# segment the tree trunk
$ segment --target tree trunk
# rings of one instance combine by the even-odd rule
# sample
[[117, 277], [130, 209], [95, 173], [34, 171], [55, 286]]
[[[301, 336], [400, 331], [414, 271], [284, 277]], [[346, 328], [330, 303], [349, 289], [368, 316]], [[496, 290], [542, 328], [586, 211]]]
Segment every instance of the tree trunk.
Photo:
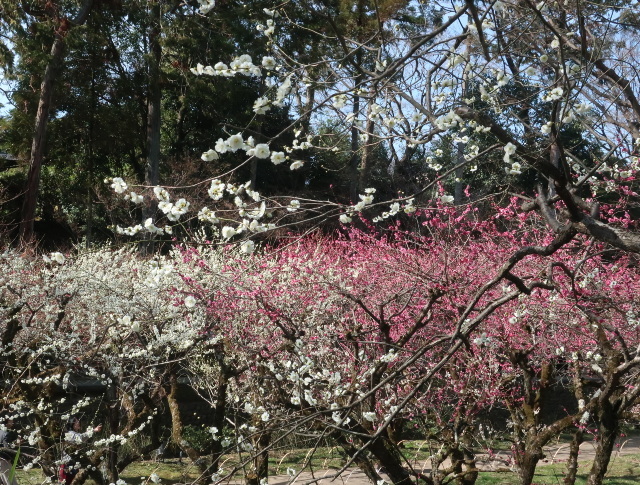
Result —
[[[193, 462], [197, 462], [200, 457], [199, 453], [185, 440], [183, 438], [183, 424], [177, 399], [179, 388], [176, 373], [172, 372], [169, 377], [170, 391], [167, 395], [167, 400], [171, 418], [172, 432], [171, 437], [173, 442], [182, 449]], [[197, 482], [205, 482], [206, 478], [202, 473]], [[207, 471], [203, 469], [202, 472]]]
[[161, 114], [161, 97], [160, 74], [161, 51], [160, 38], [161, 31], [160, 16], [160, 9], [159, 0], [155, 0], [152, 5], [149, 38], [150, 59], [148, 68], [149, 82], [149, 88], [147, 110], [147, 157], [145, 183], [150, 186], [156, 186], [159, 182], [160, 140]]
[[409, 485], [413, 483], [411, 476], [405, 468], [403, 467], [400, 455], [387, 447], [383, 439], [379, 438], [370, 445], [369, 449], [386, 471], [393, 484], [398, 485]]
[[272, 432], [267, 430], [261, 433], [257, 440], [256, 448], [259, 452], [255, 457], [254, 461], [256, 478], [259, 483], [263, 479], [268, 479], [268, 460], [269, 454], [267, 447], [271, 444]]
[[540, 454], [536, 452], [530, 453], [532, 452], [524, 451], [521, 457], [519, 464], [519, 472], [521, 480], [521, 485], [530, 485], [532, 484], [537, 464], [540, 458]]
[[[111, 376], [113, 382], [107, 386], [106, 396], [108, 405], [108, 429], [110, 435], [119, 435], [120, 413], [120, 409], [117, 391], [117, 384], [115, 376]], [[110, 444], [107, 453], [107, 476], [110, 483], [115, 483], [119, 480], [118, 459], [118, 450], [120, 446], [120, 442], [116, 440]]]
[[[160, 145], [161, 113], [161, 97], [160, 74], [161, 50], [160, 40], [161, 30], [161, 21], [160, 0], [154, 0], [150, 12], [150, 24], [148, 38], [148, 77], [146, 139], [146, 152], [145, 185], [153, 187], [159, 185]], [[142, 211], [143, 222], [150, 218], [154, 218], [156, 211], [156, 205], [152, 200], [150, 205], [145, 205]], [[141, 254], [152, 254], [155, 247], [152, 234], [148, 240], [140, 245]]]
[[375, 126], [375, 122], [371, 119], [368, 119], [365, 125], [365, 134], [367, 138], [363, 146], [363, 151], [360, 166], [359, 183], [359, 187], [361, 190], [370, 186], [370, 182], [373, 157], [373, 134]]
[[608, 399], [604, 399], [603, 404], [599, 412], [599, 432], [598, 441], [596, 442], [595, 455], [586, 485], [601, 485], [607, 470], [618, 432], [618, 419], [616, 413]]
[[35, 121], [27, 182], [21, 215], [21, 221], [19, 231], [19, 244], [28, 244], [33, 242], [34, 232], [34, 224], [37, 202], [46, 138], [46, 133], [54, 85], [64, 56], [65, 38], [71, 27], [75, 25], [81, 25], [85, 23], [93, 6], [93, 0], [85, 0], [83, 7], [74, 20], [70, 22], [66, 19], [61, 20], [55, 32], [54, 40], [50, 53], [50, 57], [40, 89], [40, 96]]
[[211, 445], [212, 464], [210, 470], [209, 479], [212, 474], [217, 473], [220, 467], [220, 459], [222, 458], [224, 450], [221, 443], [222, 437], [222, 431], [225, 425], [225, 420], [226, 400], [229, 376], [228, 374], [221, 370], [216, 391], [215, 412], [213, 421], [213, 425], [217, 428], [220, 434], [218, 440], [212, 440]]
[[[361, 454], [354, 460], [354, 462], [373, 484], [377, 483], [381, 478], [370, 460]], [[346, 455], [349, 457], [353, 456], [357, 452], [357, 448], [347, 441], [343, 435], [337, 431], [331, 434], [335, 440], [343, 449]]]
[[[454, 201], [454, 205], [461, 205], [463, 202], [464, 189], [463, 186], [462, 178], [464, 174], [464, 167], [462, 166], [456, 169], [455, 172]], [[456, 164], [459, 165], [465, 161], [464, 156], [464, 144], [458, 141], [456, 148], [457, 153], [456, 160]]]
[[[354, 117], [352, 121], [351, 132], [351, 141], [349, 165], [349, 176], [350, 180], [349, 193], [350, 201], [354, 204], [358, 202], [358, 194], [359, 172], [360, 161], [359, 152], [359, 130], [357, 124], [357, 119], [360, 108], [360, 96], [356, 94], [353, 101], [353, 107], [352, 112]], [[359, 74], [356, 78], [356, 85], [359, 85], [363, 81], [363, 76]]]
[[583, 430], [579, 428], [575, 431], [569, 450], [569, 456], [567, 462], [567, 471], [563, 483], [565, 485], [574, 485], [577, 476], [578, 466], [579, 445], [583, 442]]

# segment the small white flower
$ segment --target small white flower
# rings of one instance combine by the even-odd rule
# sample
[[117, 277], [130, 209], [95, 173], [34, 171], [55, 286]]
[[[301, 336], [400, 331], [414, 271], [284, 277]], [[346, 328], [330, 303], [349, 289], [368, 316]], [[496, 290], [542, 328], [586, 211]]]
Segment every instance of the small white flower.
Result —
[[262, 60], [262, 65], [265, 69], [270, 70], [272, 70], [276, 68], [276, 62], [274, 58], [270, 56], [264, 56]]
[[515, 153], [516, 151], [516, 146], [510, 142], [509, 142], [504, 146], [504, 150], [505, 154], [511, 155]]
[[161, 482], [161, 480], [157, 473], [153, 472], [149, 477], [149, 478], [153, 483], [157, 484]]
[[54, 252], [50, 254], [50, 259], [51, 261], [55, 261], [57, 264], [61, 265], [65, 263], [65, 258], [63, 254], [59, 252]]
[[170, 199], [169, 194], [164, 188], [160, 187], [154, 187], [154, 193], [157, 199], [160, 201], [168, 202]]
[[129, 196], [131, 201], [135, 204], [141, 204], [143, 201], [144, 197], [134, 192], [130, 192]]
[[511, 167], [512, 168], [508, 169], [508, 173], [512, 175], [518, 175], [522, 173], [521, 168], [522, 170], [521, 164], [517, 162], [514, 162]]
[[350, 217], [346, 214], [341, 214], [343, 215], [340, 215], [339, 219], [342, 224], [347, 224], [352, 222], [352, 218]]
[[197, 302], [195, 298], [191, 295], [188, 295], [184, 300], [184, 305], [188, 308], [193, 308], [195, 307]]
[[237, 134], [230, 136], [228, 140], [226, 142], [227, 149], [232, 152], [234, 152], [238, 150], [239, 149], [243, 148], [244, 144], [244, 142], [241, 133], [237, 133]]
[[363, 412], [363, 414], [362, 415], [365, 420], [370, 422], [374, 422], [376, 418], [376, 414], [373, 412]]
[[211, 149], [208, 150], [201, 155], [201, 159], [204, 161], [211, 161], [219, 159], [219, 155], [218, 154], [215, 150]]
[[297, 211], [300, 207], [301, 205], [299, 200], [295, 199], [293, 201], [292, 199], [287, 209], [288, 211], [293, 212]]
[[286, 160], [286, 155], [282, 152], [272, 152], [270, 158], [272, 162], [274, 165], [278, 165], [282, 163]]
[[235, 235], [236, 234], [236, 230], [232, 227], [228, 226], [224, 226], [221, 231], [223, 239], [229, 239]]
[[257, 114], [264, 114], [270, 109], [269, 104], [269, 100], [265, 97], [259, 97], [254, 103], [253, 107], [253, 111]]
[[446, 204], [450, 204], [454, 202], [454, 196], [452, 196], [447, 194], [443, 194], [440, 198], [441, 203]]
[[332, 104], [334, 108], [339, 109], [343, 108], [345, 105], [347, 100], [346, 95], [342, 94], [335, 96], [335, 97]]
[[253, 155], [257, 158], [261, 159], [265, 159], [269, 157], [270, 153], [269, 145], [265, 144], [257, 144], [253, 150]]
[[244, 253], [249, 254], [253, 253], [255, 249], [255, 245], [254, 241], [250, 240], [245, 240], [247, 241], [242, 242], [240, 246], [241, 251]]
[[128, 187], [126, 183], [123, 179], [119, 177], [115, 177], [112, 181], [111, 187], [113, 188], [115, 192], [119, 194], [124, 193], [127, 189]]
[[295, 160], [290, 166], [290, 170], [296, 170], [304, 166], [304, 162], [300, 160]]

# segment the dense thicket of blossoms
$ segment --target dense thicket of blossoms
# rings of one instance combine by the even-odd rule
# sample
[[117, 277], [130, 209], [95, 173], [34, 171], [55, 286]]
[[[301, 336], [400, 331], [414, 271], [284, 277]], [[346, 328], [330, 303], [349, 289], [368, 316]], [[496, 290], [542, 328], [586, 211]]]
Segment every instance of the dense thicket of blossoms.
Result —
[[[416, 214], [428, 235], [420, 236], [395, 229], [383, 234], [352, 230], [333, 238], [314, 235], [247, 255], [244, 251], [201, 243], [174, 249], [167, 255], [141, 259], [132, 249], [103, 249], [32, 260], [7, 251], [1, 259], [4, 405], [24, 423], [23, 434], [40, 451], [33, 462], [51, 471], [58, 460], [61, 419], [87, 406], [108, 426], [84, 457], [85, 474], [116, 480], [118, 471], [158, 444], [135, 439], [141, 433], [151, 436], [165, 402], [170, 413], [172, 441], [200, 465], [205, 478], [218, 480], [232, 471], [219, 468], [222, 455], [235, 451], [254, 468], [257, 477], [267, 479], [265, 456], [287, 436], [295, 432], [336, 443], [374, 481], [381, 480], [374, 463], [381, 463], [393, 483], [409, 483], [418, 477], [435, 484], [451, 474], [472, 484], [477, 474], [473, 452], [488, 445], [477, 438], [488, 431], [487, 411], [505, 408], [510, 426], [500, 431], [513, 441], [513, 464], [530, 483], [544, 445], [564, 431], [596, 433], [599, 457], [608, 460], [621, 422], [636, 404], [640, 338], [636, 297], [640, 280], [634, 261], [605, 251], [592, 241], [579, 239], [550, 256], [531, 254], [516, 260], [512, 256], [523, 248], [551, 243], [532, 214], [505, 230], [503, 220], [516, 206], [498, 210], [493, 218], [479, 220], [474, 211], [442, 206], [436, 211]], [[197, 451], [184, 437], [177, 386], [185, 379], [212, 404], [208, 449]], [[406, 467], [396, 446], [409, 426], [438, 445], [430, 477]], [[91, 378], [105, 386], [100, 399], [53, 399], [59, 389], [70, 390], [80, 377]], [[544, 396], [560, 386], [569, 388], [575, 398], [560, 418], [546, 403]], [[452, 460], [451, 468], [437, 468], [447, 457]]]

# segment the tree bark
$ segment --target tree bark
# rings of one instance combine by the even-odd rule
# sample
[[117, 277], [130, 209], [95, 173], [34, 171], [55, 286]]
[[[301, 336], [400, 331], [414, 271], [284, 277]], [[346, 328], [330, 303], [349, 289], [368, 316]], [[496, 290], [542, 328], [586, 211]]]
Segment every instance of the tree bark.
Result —
[[150, 186], [156, 186], [159, 182], [160, 140], [161, 114], [161, 97], [160, 74], [161, 51], [160, 38], [161, 31], [160, 16], [160, 9], [159, 0], [154, 0], [151, 12], [151, 23], [149, 35], [149, 41], [150, 59], [148, 68], [149, 82], [149, 88], [147, 110], [147, 158], [145, 179], [145, 183]]
[[567, 462], [567, 471], [563, 481], [563, 485], [574, 485], [577, 476], [578, 466], [579, 447], [583, 441], [583, 430], [579, 428], [575, 431], [569, 450], [569, 456]]
[[618, 418], [616, 410], [608, 399], [603, 399], [600, 408], [598, 412], [599, 430], [598, 440], [596, 444], [595, 455], [587, 482], [587, 485], [601, 485], [605, 476], [614, 446], [618, 431]]
[[40, 89], [40, 95], [35, 122], [27, 181], [21, 215], [21, 221], [19, 231], [19, 243], [23, 245], [32, 243], [34, 235], [34, 225], [37, 202], [46, 138], [46, 133], [49, 117], [54, 85], [59, 73], [61, 63], [64, 57], [65, 43], [66, 36], [71, 28], [85, 23], [93, 6], [93, 0], [85, 0], [82, 8], [73, 21], [64, 18], [60, 21], [54, 35], [54, 40], [50, 53], [50, 57]]

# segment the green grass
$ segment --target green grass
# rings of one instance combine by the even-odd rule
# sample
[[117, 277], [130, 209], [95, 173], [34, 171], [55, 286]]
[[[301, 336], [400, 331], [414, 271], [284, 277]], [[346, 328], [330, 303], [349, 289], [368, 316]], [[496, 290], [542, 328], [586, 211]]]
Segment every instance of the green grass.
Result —
[[[152, 473], [156, 473], [161, 477], [163, 485], [193, 482], [198, 476], [198, 468], [185, 459], [181, 465], [175, 460], [169, 460], [162, 463], [148, 462], [138, 462], [131, 465], [120, 475], [130, 485], [141, 485]], [[311, 458], [310, 465], [315, 471], [340, 468], [345, 462], [343, 457], [336, 448], [319, 448], [311, 455], [308, 450], [294, 450], [287, 452], [272, 453], [269, 462], [271, 475], [285, 475], [288, 467], [298, 470], [303, 463]], [[631, 454], [612, 458], [607, 475], [604, 481], [604, 485], [636, 485], [640, 477], [640, 454]], [[564, 463], [538, 465], [535, 481], [536, 485], [562, 485], [565, 468]], [[480, 472], [476, 485], [517, 485], [518, 479], [514, 472]], [[428, 456], [428, 450], [417, 442], [412, 442], [405, 447], [404, 452], [412, 463], [424, 461]], [[16, 471], [19, 485], [41, 485], [43, 476], [40, 470], [34, 469], [26, 472], [22, 470]], [[585, 461], [580, 464], [576, 485], [585, 485], [591, 461]], [[229, 458], [222, 466], [229, 471], [238, 461]], [[95, 485], [89, 481], [86, 485]]]

